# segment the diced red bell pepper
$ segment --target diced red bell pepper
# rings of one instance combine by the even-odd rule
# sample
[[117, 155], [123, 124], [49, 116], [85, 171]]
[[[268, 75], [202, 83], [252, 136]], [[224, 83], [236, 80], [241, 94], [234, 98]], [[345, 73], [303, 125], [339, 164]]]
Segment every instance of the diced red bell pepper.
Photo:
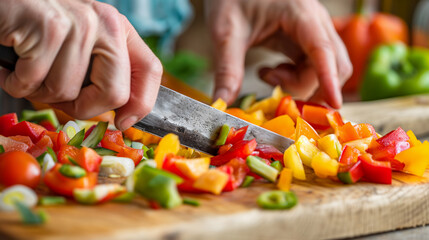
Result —
[[382, 142], [385, 144], [389, 143], [392, 145], [385, 146], [381, 145], [378, 140], [380, 140], [379, 139], [374, 142], [371, 143], [370, 148], [366, 151], [371, 154], [373, 159], [379, 161], [390, 161], [391, 163], [392, 170], [399, 171], [403, 170], [405, 166], [405, 164], [398, 161], [394, 159], [396, 155], [397, 154], [401, 152], [410, 148], [410, 143], [407, 141], [386, 141]]
[[121, 131], [117, 130], [116, 131], [107, 129], [105, 133], [102, 140], [101, 141], [101, 145], [104, 149], [105, 148], [118, 152], [118, 153], [122, 151], [122, 149], [125, 145]]
[[390, 132], [377, 140], [378, 143], [383, 146], [390, 146], [395, 144], [395, 142], [409, 142], [410, 139], [409, 138], [405, 131], [401, 128], [400, 127]]
[[34, 144], [32, 148], [28, 149], [28, 153], [29, 153], [35, 157], [37, 158], [39, 156], [45, 152], [46, 152], [48, 147], [51, 148], [53, 148], [53, 143], [51, 139], [48, 135], [44, 135], [37, 143]]
[[255, 139], [251, 139], [253, 140], [243, 140], [238, 142], [229, 150], [223, 154], [215, 156], [211, 158], [211, 165], [218, 166], [222, 165], [228, 162], [234, 158], [241, 158], [245, 159], [248, 156], [252, 154], [256, 147], [257, 143]]
[[28, 145], [22, 142], [14, 140], [8, 137], [3, 137], [5, 136], [0, 135], [0, 145], [4, 147], [5, 152], [15, 151], [19, 151], [26, 152], [28, 149]]
[[224, 144], [226, 145], [222, 145], [218, 150], [218, 154], [222, 154], [226, 152], [230, 149], [232, 148], [233, 144]]
[[162, 169], [166, 170], [179, 176], [184, 179], [188, 179], [177, 167], [175, 164], [175, 160], [178, 159], [184, 159], [183, 157], [174, 155], [174, 154], [169, 153], [171, 154], [167, 154], [163, 163]]
[[[16, 113], [10, 113], [8, 114], [2, 115], [0, 118], [0, 135], [7, 136], [5, 137], [10, 136], [9, 132], [11, 131], [12, 127], [18, 123], [18, 119]], [[12, 134], [15, 135], [17, 134]]]
[[127, 146], [123, 146], [121, 150], [116, 155], [116, 156], [121, 157], [126, 157], [132, 159], [136, 166], [139, 164], [142, 159], [144, 154], [144, 150], [140, 149], [135, 149]]
[[339, 112], [337, 111], [330, 111], [326, 116], [331, 127], [334, 131], [336, 135], [339, 135], [339, 131], [340, 127], [341, 127], [345, 124]]
[[57, 136], [57, 141], [56, 143], [58, 147], [60, 147], [64, 145], [68, 145], [67, 144], [69, 141], [70, 140], [66, 133], [62, 131], [59, 131], [58, 138]]
[[246, 126], [241, 128], [237, 130], [235, 130], [232, 126], [229, 132], [226, 140], [224, 145], [230, 144], [234, 144], [238, 142], [243, 140], [247, 131], [248, 127], [249, 126]]
[[391, 184], [392, 180], [392, 172], [391, 165], [390, 161], [379, 161], [373, 160], [370, 154], [363, 154], [359, 156], [359, 160], [362, 161], [362, 166], [364, 174], [365, 181], [376, 183], [387, 184]]
[[46, 129], [46, 130], [51, 131], [56, 131], [56, 129], [54, 125], [53, 125], [51, 121], [47, 120], [44, 120], [40, 122], [39, 125], [40, 125]]
[[315, 103], [306, 101], [296, 100], [295, 101], [296, 105], [298, 109], [301, 114], [303, 113], [303, 107], [306, 105], [318, 107], [326, 108], [325, 106]]
[[22, 121], [13, 126], [9, 132], [10, 135], [16, 135], [29, 136], [33, 142], [34, 143], [38, 142], [44, 135], [46, 133], [46, 129], [39, 125], [26, 121]]
[[30, 137], [28, 136], [24, 136], [19, 135], [15, 136], [10, 136], [9, 138], [13, 139], [13, 140], [21, 142], [27, 144], [29, 148], [27, 149], [31, 149], [34, 145]]
[[361, 123], [363, 124], [358, 124], [354, 126], [360, 138], [364, 138], [373, 137], [376, 139], [377, 138], [377, 134], [373, 126], [369, 124], [365, 123]]
[[325, 107], [314, 106], [308, 105], [304, 105], [303, 107], [302, 114], [302, 118], [306, 121], [314, 128], [317, 130], [325, 130], [329, 128], [331, 126], [328, 120], [327, 115], [331, 110]]
[[93, 149], [85, 147], [82, 147], [78, 152], [76, 158], [74, 158], [79, 165], [81, 167], [85, 169], [86, 171], [91, 172], [99, 172], [99, 169], [102, 161], [102, 157], [96, 153]]
[[195, 180], [188, 179], [184, 179], [184, 180], [181, 184], [177, 185], [178, 190], [182, 191], [180, 192], [195, 193], [206, 193], [205, 191], [198, 189], [197, 189], [193, 186], [195, 181]]
[[277, 161], [283, 162], [283, 153], [278, 150], [278, 149], [271, 145], [265, 144], [258, 144], [253, 154], [252, 155], [258, 156], [265, 159], [269, 159], [269, 160], [273, 159]]
[[241, 158], [235, 158], [230, 161], [224, 165], [219, 167], [218, 169], [228, 174], [229, 178], [227, 183], [224, 188], [223, 191], [232, 191], [239, 187], [242, 183], [244, 179], [246, 176], [250, 171], [249, 167], [247, 165], [245, 160]]
[[76, 160], [79, 154], [79, 149], [76, 147], [65, 144], [66, 145], [62, 145], [57, 152], [57, 158], [59, 163], [66, 164], [72, 164], [69, 159], [69, 157], [73, 159], [74, 160]]
[[339, 162], [345, 165], [348, 165], [356, 163], [360, 154], [360, 151], [357, 149], [353, 147], [346, 145], [343, 149], [341, 155], [339, 159]]
[[364, 173], [362, 165], [362, 161], [357, 161], [357, 162], [346, 165], [341, 164], [339, 168], [337, 176], [341, 182], [349, 184], [354, 183], [355, 183], [361, 179], [364, 175]]
[[341, 143], [343, 143], [359, 139], [360, 138], [359, 134], [354, 126], [349, 122], [339, 128], [339, 139]]

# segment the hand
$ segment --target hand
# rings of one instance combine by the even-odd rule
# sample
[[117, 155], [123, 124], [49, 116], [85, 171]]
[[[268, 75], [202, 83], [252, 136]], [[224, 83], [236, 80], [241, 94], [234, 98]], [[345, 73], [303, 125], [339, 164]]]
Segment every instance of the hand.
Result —
[[214, 100], [220, 97], [229, 103], [233, 102], [239, 92], [243, 76], [245, 53], [251, 46], [264, 46], [284, 54], [292, 60], [294, 64], [281, 64], [274, 68], [264, 68], [260, 70], [260, 75], [263, 80], [272, 85], [279, 85], [296, 96], [302, 98], [307, 98], [311, 97], [310, 101], [323, 101], [335, 108], [341, 107], [342, 102], [341, 89], [342, 85], [351, 74], [352, 68], [346, 49], [336, 32], [326, 9], [316, 0], [219, 0], [215, 1], [207, 1], [208, 5], [210, 26], [215, 44], [215, 87]]
[[[14, 73], [0, 67], [0, 87], [12, 96], [50, 104], [64, 111], [73, 117], [84, 119], [92, 117], [112, 109], [116, 109], [115, 123], [118, 128], [124, 130], [149, 113], [155, 102], [162, 73], [162, 67], [159, 61], [142, 40], [126, 18], [122, 15], [112, 6], [91, 0], [13, 0], [0, 0], [0, 44], [7, 46], [13, 46], [19, 57]], [[92, 69], [90, 73], [91, 85], [82, 88], [83, 81], [92, 58]]]

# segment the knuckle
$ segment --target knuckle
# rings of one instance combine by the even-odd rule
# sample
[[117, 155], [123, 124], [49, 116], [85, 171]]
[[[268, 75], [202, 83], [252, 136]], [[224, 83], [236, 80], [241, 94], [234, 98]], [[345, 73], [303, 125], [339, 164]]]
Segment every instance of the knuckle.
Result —
[[69, 18], [58, 12], [53, 12], [55, 13], [47, 14], [46, 17], [46, 28], [48, 32], [50, 39], [63, 41], [66, 37], [72, 26], [72, 22]]
[[351, 63], [349, 62], [343, 62], [345, 63], [341, 63], [340, 67], [339, 65], [338, 74], [339, 76], [341, 81], [345, 81], [352, 75], [353, 71], [353, 67]]
[[107, 96], [105, 100], [107, 106], [109, 106], [113, 109], [118, 108], [124, 105], [128, 102], [129, 98], [129, 93], [124, 92], [115, 90], [115, 88], [112, 88], [106, 92], [106, 96]]
[[163, 73], [163, 67], [159, 59], [154, 56], [151, 60], [151, 62], [149, 66], [148, 72], [151, 77], [156, 79], [160, 79]]

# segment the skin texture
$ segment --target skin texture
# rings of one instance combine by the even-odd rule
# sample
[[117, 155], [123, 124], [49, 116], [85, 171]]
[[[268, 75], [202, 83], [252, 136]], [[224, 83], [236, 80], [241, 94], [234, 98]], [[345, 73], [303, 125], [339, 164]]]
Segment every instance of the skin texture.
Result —
[[[162, 74], [162, 66], [160, 62], [145, 44], [125, 17], [110, 5], [90, 0], [0, 0], [0, 44], [7, 46], [13, 46], [19, 57], [14, 73], [0, 67], [0, 87], [12, 96], [49, 104], [64, 111], [73, 117], [81, 119], [85, 119], [95, 116], [112, 109], [116, 110], [115, 124], [119, 129], [124, 130], [149, 113], [155, 102]], [[91, 84], [82, 89], [83, 81], [92, 57], [92, 66], [90, 74]]]
[[262, 79], [272, 85], [280, 85], [285, 90], [292, 93], [297, 97], [319, 102], [325, 102], [332, 107], [340, 108], [342, 103], [341, 88], [345, 81], [352, 74], [352, 67], [346, 49], [337, 34], [327, 11], [317, 0], [218, 0], [216, 1], [206, 1], [208, 9], [208, 17], [215, 48], [215, 85], [214, 100], [220, 97], [229, 103], [234, 101], [242, 84], [245, 56], [248, 49], [255, 46], [263, 46], [275, 51], [279, 51], [291, 59], [293, 63], [285, 63], [273, 68], [266, 68], [260, 69], [259, 74]]

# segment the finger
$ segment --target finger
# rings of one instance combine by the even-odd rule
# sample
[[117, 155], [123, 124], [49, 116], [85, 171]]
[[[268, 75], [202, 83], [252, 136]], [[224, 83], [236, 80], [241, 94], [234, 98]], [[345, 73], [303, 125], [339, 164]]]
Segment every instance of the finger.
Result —
[[213, 34], [215, 49], [215, 88], [213, 100], [221, 98], [228, 103], [232, 103], [238, 94], [242, 83], [244, 72], [244, 63], [246, 51], [247, 33], [243, 31], [245, 29], [239, 14], [228, 14], [227, 17], [220, 19], [214, 26]]
[[77, 99], [72, 101], [58, 104], [52, 104], [74, 117], [81, 119], [85, 119], [93, 117], [109, 110], [119, 108], [129, 101], [130, 89], [130, 69], [126, 38], [126, 32], [122, 25], [122, 21], [118, 11], [109, 5], [96, 2], [94, 8], [100, 17], [100, 23], [99, 34], [92, 53], [93, 57], [92, 69], [90, 75], [91, 85], [82, 89]]
[[65, 19], [60, 17], [57, 21], [51, 20], [51, 23], [55, 21], [55, 24], [46, 24], [46, 25], [42, 34], [28, 34], [21, 42], [19, 38], [13, 41], [13, 47], [19, 58], [16, 63], [14, 71], [9, 74], [6, 78], [0, 78], [0, 87], [12, 96], [18, 98], [27, 97], [39, 88], [47, 75], [53, 62], [65, 39], [69, 30], [71, 23]]
[[78, 97], [80, 91], [88, 68], [92, 50], [96, 39], [97, 19], [94, 13], [89, 6], [83, 4], [79, 4], [79, 12], [74, 15], [79, 16], [78, 23], [73, 26], [67, 39], [62, 46], [45, 80], [38, 90], [26, 98], [35, 101], [49, 103], [66, 102], [74, 100]]
[[155, 103], [162, 75], [162, 66], [160, 62], [144, 42], [143, 42], [138, 34], [125, 17], [124, 18], [124, 22], [129, 30], [127, 42], [131, 69], [131, 88], [130, 97], [127, 103], [116, 111], [115, 123], [118, 128], [122, 130], [125, 130], [148, 114], [151, 110]]
[[335, 54], [333, 50], [332, 43], [323, 27], [314, 17], [307, 17], [305, 18], [301, 17], [296, 23], [295, 29], [298, 43], [300, 44], [304, 52], [306, 53], [315, 69], [319, 81], [319, 85], [325, 93], [325, 101], [331, 106], [335, 108], [340, 108], [342, 102], [341, 89], [338, 77]]

